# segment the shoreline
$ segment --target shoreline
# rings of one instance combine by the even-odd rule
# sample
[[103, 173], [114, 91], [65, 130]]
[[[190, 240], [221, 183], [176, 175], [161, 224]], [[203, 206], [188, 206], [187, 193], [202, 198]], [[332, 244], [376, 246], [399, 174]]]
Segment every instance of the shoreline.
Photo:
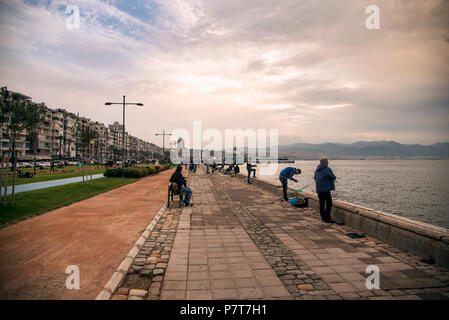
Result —
[[[358, 161], [335, 160], [331, 168], [337, 176], [336, 189], [333, 193], [333, 198], [351, 203], [361, 207], [365, 207], [389, 213], [449, 229], [449, 220], [445, 209], [449, 204], [449, 200], [446, 195], [449, 190], [449, 184], [447, 184], [449, 161], [442, 160], [436, 161], [419, 160], [411, 161], [386, 160], [380, 161], [374, 160]], [[298, 183], [288, 183], [293, 187], [314, 193], [316, 188], [313, 176], [316, 166], [314, 161], [297, 161], [293, 164], [279, 164], [277, 174], [275, 171], [263, 172], [264, 165], [257, 165], [261, 168], [257, 172], [261, 178], [277, 183], [279, 171], [288, 166], [300, 168], [303, 172], [298, 179]], [[241, 173], [246, 174], [246, 168], [241, 166]]]

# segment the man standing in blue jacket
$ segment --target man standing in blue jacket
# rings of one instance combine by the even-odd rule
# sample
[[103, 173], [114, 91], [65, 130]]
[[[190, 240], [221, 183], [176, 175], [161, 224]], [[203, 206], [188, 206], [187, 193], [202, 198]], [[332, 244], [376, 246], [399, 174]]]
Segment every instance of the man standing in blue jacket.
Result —
[[297, 180], [292, 176], [295, 174], [300, 174], [302, 170], [292, 167], [285, 167], [280, 173], [279, 180], [281, 181], [283, 189], [283, 199], [284, 201], [288, 201], [287, 189], [288, 183], [288, 179], [293, 180], [291, 181], [297, 182]]
[[332, 206], [332, 199], [330, 191], [335, 190], [334, 181], [336, 177], [332, 171], [328, 166], [328, 158], [324, 157], [320, 157], [320, 164], [316, 169], [314, 176], [314, 179], [316, 183], [316, 191], [318, 195], [320, 208], [320, 214], [323, 221], [330, 223], [334, 223], [335, 221], [331, 219], [330, 215]]

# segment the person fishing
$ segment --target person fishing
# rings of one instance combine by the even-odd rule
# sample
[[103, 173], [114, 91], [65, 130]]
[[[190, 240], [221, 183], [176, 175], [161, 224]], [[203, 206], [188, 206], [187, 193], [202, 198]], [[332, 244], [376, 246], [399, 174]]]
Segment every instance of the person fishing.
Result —
[[258, 165], [252, 165], [250, 161], [248, 160], [246, 165], [247, 173], [247, 180], [248, 184], [251, 184], [250, 177], [252, 171], [253, 173], [253, 179], [256, 178], [256, 171], [255, 167]]
[[299, 182], [292, 176], [299, 174], [301, 174], [301, 170], [298, 168], [290, 167], [286, 167], [280, 172], [279, 179], [282, 185], [283, 189], [283, 201], [288, 201], [288, 196], [287, 192], [288, 184], [288, 180], [291, 180], [295, 182]]
[[335, 189], [334, 181], [337, 179], [333, 172], [328, 166], [328, 157], [320, 157], [320, 163], [315, 170], [314, 179], [316, 183], [316, 190], [319, 199], [320, 213], [323, 222], [334, 223], [335, 221], [331, 219], [330, 215], [332, 207], [332, 199], [330, 191]]

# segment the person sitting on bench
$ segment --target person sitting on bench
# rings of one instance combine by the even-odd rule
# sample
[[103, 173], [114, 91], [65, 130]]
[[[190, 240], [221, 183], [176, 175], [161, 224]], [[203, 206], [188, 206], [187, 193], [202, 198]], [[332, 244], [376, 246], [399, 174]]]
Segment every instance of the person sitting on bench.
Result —
[[236, 175], [240, 173], [240, 169], [238, 165], [236, 164], [234, 164], [234, 171], [232, 176], [234, 176], [232, 177], [238, 176]]
[[184, 202], [186, 206], [193, 206], [193, 205], [190, 201], [192, 194], [192, 193], [191, 189], [186, 186], [186, 182], [185, 178], [182, 174], [182, 165], [179, 165], [176, 169], [176, 170], [171, 177], [170, 180], [171, 183], [176, 183], [180, 191], [181, 192], [186, 194], [186, 198]]
[[227, 175], [231, 173], [231, 170], [232, 172], [234, 168], [232, 167], [234, 167], [233, 164], [228, 165], [230, 166], [225, 170], [226, 171], [222, 173], [226, 175]]

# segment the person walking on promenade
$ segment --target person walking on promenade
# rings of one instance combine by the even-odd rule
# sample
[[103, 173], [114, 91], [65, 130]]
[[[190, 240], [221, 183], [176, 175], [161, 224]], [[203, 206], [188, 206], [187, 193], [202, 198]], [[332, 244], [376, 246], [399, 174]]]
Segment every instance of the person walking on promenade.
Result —
[[55, 167], [54, 160], [51, 160], [51, 163], [50, 172], [54, 172], [55, 171]]
[[299, 168], [289, 167], [285, 167], [280, 173], [279, 179], [282, 184], [283, 190], [283, 199], [284, 201], [288, 201], [287, 189], [288, 185], [288, 179], [292, 180], [292, 181], [296, 182], [299, 181], [292, 177], [296, 174], [301, 174], [301, 170]]
[[253, 167], [256, 167], [256, 165], [252, 165], [248, 160], [246, 165], [247, 173], [247, 180], [248, 184], [251, 184], [250, 179], [251, 172], [253, 172], [253, 178], [256, 178], [256, 169]]
[[335, 189], [334, 182], [336, 177], [332, 171], [328, 166], [328, 158], [324, 157], [320, 157], [320, 163], [317, 167], [314, 175], [314, 179], [316, 183], [316, 191], [318, 195], [319, 200], [320, 212], [321, 217], [324, 222], [330, 223], [334, 223], [335, 221], [331, 219], [330, 215], [332, 207], [332, 199], [330, 191]]
[[160, 168], [160, 164], [158, 160], [156, 158], [155, 162], [156, 174], [159, 174]]
[[191, 189], [186, 186], [186, 182], [185, 178], [182, 174], [182, 165], [179, 165], [176, 169], [174, 173], [172, 175], [169, 181], [178, 185], [180, 192], [184, 193], [186, 194], [186, 198], [184, 202], [186, 206], [193, 206], [193, 205], [190, 201], [192, 194], [192, 193]]

